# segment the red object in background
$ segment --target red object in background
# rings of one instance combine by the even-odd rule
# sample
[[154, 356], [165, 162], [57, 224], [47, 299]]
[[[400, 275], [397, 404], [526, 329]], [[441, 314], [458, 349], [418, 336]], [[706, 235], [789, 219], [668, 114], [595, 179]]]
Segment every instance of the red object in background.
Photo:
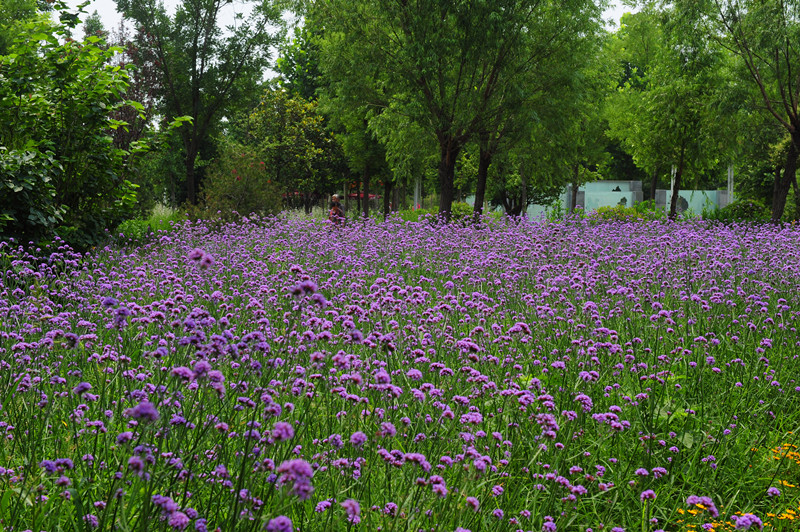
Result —
[[[363, 199], [364, 197], [363, 191], [362, 193], [352, 193], [348, 194], [348, 198], [351, 199]], [[376, 199], [379, 197], [377, 195], [373, 194], [369, 194], [369, 199], [371, 200]]]

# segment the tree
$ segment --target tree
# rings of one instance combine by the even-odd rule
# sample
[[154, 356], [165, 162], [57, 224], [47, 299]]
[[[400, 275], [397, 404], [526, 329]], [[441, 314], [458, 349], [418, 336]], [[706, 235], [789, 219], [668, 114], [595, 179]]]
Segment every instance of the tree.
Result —
[[87, 17], [84, 22], [83, 28], [84, 38], [92, 36], [97, 37], [104, 41], [108, 41], [109, 34], [106, 30], [102, 22], [102, 20], [97, 10], [95, 10], [92, 14]]
[[[321, 6], [325, 33], [323, 43], [323, 71], [343, 90], [362, 90], [368, 105], [380, 108], [391, 108], [410, 117], [435, 139], [439, 155], [438, 176], [441, 214], [449, 217], [454, 191], [454, 172], [459, 153], [503, 105], [499, 104], [507, 94], [506, 90], [526, 75], [535, 64], [537, 56], [531, 54], [530, 41], [534, 35], [543, 46], [565, 31], [565, 25], [550, 21], [598, 20], [599, 10], [595, 3], [582, 0], [529, 2], [520, 0], [497, 0], [490, 2], [423, 0], [396, 2], [388, 0], [370, 0], [354, 3], [348, 0], [332, 0]], [[543, 28], [551, 28], [555, 33], [537, 33]]]
[[309, 214], [314, 200], [330, 189], [333, 180], [341, 170], [342, 156], [339, 146], [331, 134], [325, 129], [322, 115], [317, 110], [317, 103], [304, 100], [300, 96], [292, 95], [282, 89], [265, 90], [257, 108], [251, 112], [248, 124], [248, 140], [244, 143], [259, 156], [263, 162], [265, 178], [276, 185], [289, 200], [297, 195], [301, 196], [304, 209]]
[[0, 56], [0, 201], [0, 229], [3, 233], [34, 237], [45, 237], [57, 230], [72, 244], [84, 246], [94, 242], [104, 229], [121, 220], [135, 202], [135, 187], [122, 176], [127, 152], [112, 145], [111, 131], [127, 124], [112, 117], [115, 111], [125, 106], [140, 109], [139, 104], [124, 99], [129, 80], [125, 69], [110, 64], [110, 59], [119, 49], [106, 49], [99, 37], [89, 36], [81, 43], [65, 38], [78, 22], [77, 15], [68, 11], [64, 2], [55, 2], [62, 22], [53, 23], [43, 18], [35, 18], [21, 24], [19, 33], [6, 56]]
[[[660, 11], [649, 5], [639, 13], [626, 15], [618, 34], [621, 44], [623, 65], [635, 65], [623, 86], [611, 100], [607, 115], [611, 137], [619, 139], [631, 154], [638, 165], [656, 171], [660, 166], [673, 165], [675, 169], [669, 215], [676, 218], [679, 194], [686, 172], [698, 173], [708, 166], [716, 164], [719, 144], [714, 138], [722, 133], [716, 125], [712, 105], [719, 82], [721, 56], [718, 49], [700, 33], [692, 30], [692, 22], [683, 12], [671, 9]], [[636, 50], [639, 43], [645, 44], [637, 49], [641, 55], [627, 55], [627, 50]]]
[[196, 203], [199, 180], [196, 174], [197, 159], [204, 144], [210, 142], [210, 134], [215, 125], [236, 102], [249, 99], [245, 96], [255, 90], [270, 57], [270, 48], [278, 42], [279, 32], [270, 33], [270, 28], [282, 28], [279, 8], [270, 0], [242, 2], [252, 8], [247, 18], [241, 12], [235, 15], [234, 24], [222, 30], [219, 26], [224, 7], [234, 5], [226, 0], [184, 0], [178, 7], [173, 18], [168, 15], [162, 3], [155, 0], [115, 0], [119, 11], [127, 18], [134, 21], [139, 32], [138, 47], [147, 48], [155, 58], [154, 65], [158, 68], [163, 115], [170, 119], [180, 116], [192, 117], [192, 125], [179, 130], [183, 143], [187, 198], [190, 204]]
[[308, 101], [317, 99], [317, 90], [320, 86], [319, 47], [314, 40], [315, 30], [313, 18], [307, 18], [305, 22], [301, 28], [295, 28], [293, 40], [282, 43], [276, 63], [275, 69], [280, 75], [280, 82], [282, 87], [292, 93], [300, 96]]
[[775, 174], [772, 198], [772, 221], [777, 224], [783, 215], [789, 190], [796, 178], [797, 160], [800, 153], [800, 79], [798, 75], [798, 60], [800, 56], [800, 3], [796, 0], [697, 0], [686, 4], [686, 8], [695, 19], [705, 22], [708, 35], [737, 56], [744, 68], [744, 79], [748, 79], [755, 91], [763, 112], [772, 117], [787, 133], [792, 142], [787, 146], [783, 171]]
[[15, 35], [20, 29], [19, 25], [33, 18], [38, 14], [52, 10], [52, 6], [45, 0], [3, 0], [0, 4], [0, 55], [6, 55], [10, 46], [12, 45]]

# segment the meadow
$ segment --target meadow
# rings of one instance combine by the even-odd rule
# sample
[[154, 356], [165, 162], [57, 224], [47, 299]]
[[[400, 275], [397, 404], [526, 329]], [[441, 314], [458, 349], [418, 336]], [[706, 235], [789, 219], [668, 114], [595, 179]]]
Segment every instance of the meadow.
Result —
[[183, 222], [145, 242], [123, 242], [81, 255], [56, 242], [50, 249], [27, 250], [13, 242], [0, 243], [0, 524], [4, 530], [380, 531], [561, 531], [796, 530], [800, 528], [800, 336], [800, 228], [696, 222], [489, 221], [481, 227], [400, 221], [352, 223], [341, 229], [317, 222], [255, 217], [232, 225]]

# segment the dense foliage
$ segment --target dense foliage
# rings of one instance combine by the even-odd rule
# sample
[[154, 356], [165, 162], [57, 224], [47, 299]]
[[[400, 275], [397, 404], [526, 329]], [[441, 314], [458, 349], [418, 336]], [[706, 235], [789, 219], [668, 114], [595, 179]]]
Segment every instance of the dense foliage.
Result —
[[76, 245], [85, 245], [95, 241], [105, 228], [122, 220], [133, 207], [135, 200], [134, 186], [122, 176], [123, 165], [129, 152], [113, 145], [110, 132], [127, 124], [112, 117], [113, 111], [125, 106], [137, 108], [138, 104], [124, 99], [128, 78], [126, 70], [108, 64], [116, 49], [103, 47], [98, 37], [89, 37], [83, 43], [64, 39], [74, 20], [56, 24], [44, 19], [34, 19], [19, 26], [20, 33], [9, 47], [7, 55], [0, 56], [0, 205], [0, 232], [11, 235], [42, 237], [57, 231]]

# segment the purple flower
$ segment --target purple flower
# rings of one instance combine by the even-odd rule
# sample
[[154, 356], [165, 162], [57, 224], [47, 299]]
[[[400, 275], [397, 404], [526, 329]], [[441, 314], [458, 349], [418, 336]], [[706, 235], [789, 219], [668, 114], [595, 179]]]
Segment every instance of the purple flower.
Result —
[[138, 456], [131, 456], [128, 461], [128, 469], [138, 474], [139, 474], [143, 471], [145, 466], [143, 460]]
[[313, 470], [309, 464], [304, 459], [295, 459], [282, 462], [277, 469], [279, 486], [291, 484], [290, 494], [295, 495], [301, 500], [307, 500], [313, 492], [313, 487], [311, 484], [311, 479], [313, 475]]
[[182, 530], [186, 529], [190, 522], [189, 516], [182, 512], [178, 511], [171, 514], [168, 520], [168, 524], [175, 530]]
[[142, 401], [134, 407], [125, 411], [126, 416], [139, 420], [154, 422], [159, 418], [159, 413], [153, 404], [148, 401]]
[[175, 367], [170, 371], [171, 375], [176, 376], [185, 380], [189, 381], [193, 380], [195, 375], [193, 371], [187, 367], [181, 366], [177, 366], [179, 367]]
[[643, 503], [646, 500], [656, 499], [656, 493], [652, 490], [644, 490], [640, 495], [640, 499]]
[[767, 491], [767, 495], [771, 497], [778, 497], [781, 495], [781, 491], [778, 488], [774, 487], [770, 487]]
[[288, 517], [281, 515], [269, 521], [266, 527], [267, 532], [293, 532], [293, 526], [292, 521]]
[[752, 527], [756, 527], [760, 530], [764, 529], [763, 528], [763, 523], [761, 519], [753, 514], [747, 513], [740, 516], [734, 516], [730, 517], [735, 521], [735, 530], [748, 530]]
[[715, 518], [719, 516], [719, 513], [711, 498], [706, 496], [700, 496], [692, 495], [687, 498], [687, 505], [701, 505]]
[[352, 434], [350, 438], [350, 442], [353, 446], [358, 447], [364, 444], [367, 440], [367, 436], [361, 431], [357, 431]]
[[92, 389], [92, 385], [90, 383], [86, 382], [81, 382], [74, 388], [73, 389], [73, 393], [79, 396], [80, 396], [84, 393]]
[[215, 264], [213, 257], [209, 254], [205, 253], [198, 263], [199, 269], [205, 270], [209, 268]]
[[361, 521], [360, 516], [360, 505], [356, 500], [352, 499], [348, 499], [339, 504], [346, 510], [347, 516], [347, 520], [351, 523], [356, 524]]
[[473, 497], [467, 497], [466, 500], [466, 504], [470, 506], [476, 513], [479, 509], [480, 504], [477, 498]]
[[294, 437], [294, 430], [291, 424], [284, 422], [276, 422], [271, 434], [275, 442], [279, 442], [288, 441]]

